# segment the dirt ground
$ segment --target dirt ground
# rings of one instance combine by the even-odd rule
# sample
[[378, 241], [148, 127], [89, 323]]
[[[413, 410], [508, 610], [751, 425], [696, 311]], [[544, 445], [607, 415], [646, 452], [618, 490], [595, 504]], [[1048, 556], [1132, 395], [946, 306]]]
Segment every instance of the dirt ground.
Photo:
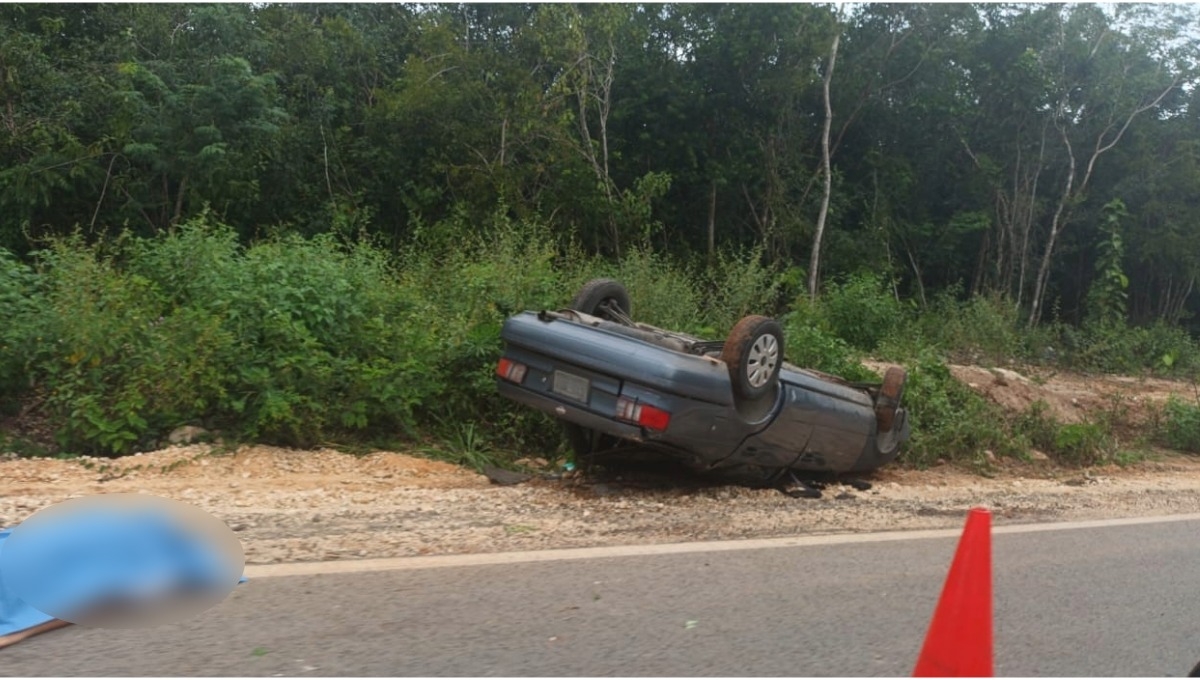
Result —
[[[1048, 462], [1019, 463], [1000, 460], [991, 478], [944, 466], [922, 471], [891, 467], [870, 477], [870, 491], [831, 486], [820, 499], [797, 500], [772, 490], [756, 490], [657, 477], [536, 479], [514, 486], [497, 486], [473, 471], [392, 451], [356, 456], [329, 450], [301, 451], [247, 446], [231, 454], [202, 446], [176, 447], [117, 460], [12, 459], [0, 461], [0, 527], [16, 524], [43, 507], [81, 495], [139, 491], [192, 503], [224, 520], [241, 537], [250, 564], [651, 543], [960, 526], [969, 507], [984, 505], [993, 510], [997, 524], [1200, 512], [1200, 459], [1165, 453], [1127, 468], [1061, 469]], [[1169, 394], [1192, 395], [1192, 385], [1163, 381], [1059, 375], [1036, 381], [1014, 373], [955, 366], [955, 375], [1004, 407], [1019, 411], [1038, 399], [1048, 402], [1063, 421], [1078, 419], [1114, 403], [1130, 405], [1130, 413], [1148, 413]]]

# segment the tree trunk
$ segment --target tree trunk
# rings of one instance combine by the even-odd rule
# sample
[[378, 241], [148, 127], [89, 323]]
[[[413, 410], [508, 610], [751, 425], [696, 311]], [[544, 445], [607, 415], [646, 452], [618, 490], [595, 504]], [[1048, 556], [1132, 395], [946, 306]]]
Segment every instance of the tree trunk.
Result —
[[830, 85], [836, 62], [841, 30], [839, 25], [830, 50], [829, 63], [823, 78], [823, 95], [825, 111], [825, 118], [822, 136], [822, 169], [824, 177], [824, 189], [813, 241], [809, 269], [809, 279], [808, 283], [810, 299], [816, 300], [819, 278], [821, 247], [827, 218], [832, 188], [830, 149], [830, 140], [832, 120]]
[[[977, 263], [975, 269], [975, 275], [973, 279], [969, 295], [974, 296], [980, 294], [985, 284], [985, 271], [987, 268], [987, 255], [990, 249], [990, 244], [991, 236], [990, 231], [985, 231], [980, 242], [980, 246], [977, 257]], [[1003, 246], [997, 248], [998, 252], [1003, 252]]]
[[1039, 151], [1039, 156], [1028, 201], [1026, 217], [1022, 224], [1020, 258], [1020, 271], [1017, 283], [1016, 304], [1018, 308], [1022, 302], [1027, 279], [1029, 246], [1029, 239], [1036, 213], [1037, 189], [1043, 166], [1047, 126], [1043, 125]]
[[715, 217], [717, 190], [716, 181], [712, 180], [711, 184], [707, 233], [707, 246], [709, 261], [712, 262], [715, 252]]
[[188, 182], [188, 176], [185, 174], [180, 183], [177, 194], [173, 216], [170, 221], [170, 227], [173, 229], [181, 218], [182, 214], [183, 204]]
[[921, 272], [916, 260], [911, 249], [905, 245], [905, 252], [913, 269], [917, 285], [922, 308], [926, 308], [928, 305]]
[[1068, 153], [1069, 160], [1067, 180], [1052, 220], [1050, 231], [1036, 278], [1031, 303], [1031, 310], [1028, 322], [1028, 327], [1032, 328], [1040, 321], [1044, 296], [1048, 281], [1048, 276], [1055, 244], [1062, 227], [1063, 217], [1068, 201], [1071, 200], [1076, 170], [1076, 160], [1065, 127], [1060, 127], [1060, 132]]
[[[1085, 173], [1077, 188], [1072, 188], [1076, 167], [1076, 161], [1069, 140], [1066, 123], [1059, 125], [1059, 130], [1070, 156], [1070, 162], [1067, 186], [1061, 198], [1051, 225], [1051, 230], [1043, 256], [1034, 292], [1029, 323], [1030, 328], [1040, 321], [1045, 292], [1048, 282], [1048, 272], [1056, 239], [1067, 222], [1069, 217], [1064, 217], [1064, 210], [1070, 202], [1082, 196], [1092, 176], [1099, 157], [1114, 147], [1121, 139], [1137, 116], [1144, 112], [1154, 108], [1173, 90], [1179, 85], [1176, 77], [1154, 100], [1132, 109], [1121, 126], [1109, 140], [1109, 135], [1116, 126], [1117, 121], [1113, 121], [1097, 136], [1095, 144], [1087, 164]], [[1071, 210], [1067, 209], [1065, 214], [1069, 216]]]

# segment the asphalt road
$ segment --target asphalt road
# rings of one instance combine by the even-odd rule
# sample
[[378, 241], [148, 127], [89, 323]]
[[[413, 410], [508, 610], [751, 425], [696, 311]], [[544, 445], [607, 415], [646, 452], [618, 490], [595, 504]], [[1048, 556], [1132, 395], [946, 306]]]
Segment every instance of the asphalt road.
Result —
[[[359, 573], [253, 578], [220, 606], [192, 621], [150, 630], [112, 631], [71, 627], [37, 637], [0, 652], [0, 674], [8, 676], [140, 675], [145, 676], [842, 676], [910, 675], [957, 540], [951, 537], [912, 540]], [[1200, 521], [994, 535], [996, 675], [1016, 676], [1184, 676], [1200, 657]]]

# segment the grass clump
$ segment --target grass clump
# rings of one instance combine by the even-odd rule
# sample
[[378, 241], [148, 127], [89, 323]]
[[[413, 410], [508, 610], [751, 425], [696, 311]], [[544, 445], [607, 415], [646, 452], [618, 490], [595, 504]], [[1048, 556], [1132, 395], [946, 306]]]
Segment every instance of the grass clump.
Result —
[[1185, 400], [1172, 395], [1167, 401], [1163, 409], [1159, 437], [1163, 444], [1173, 449], [1190, 453], [1200, 453], [1200, 402]]
[[[1050, 455], [1058, 462], [1071, 465], [1086, 466], [1117, 461], [1119, 452], [1111, 427], [1104, 420], [1062, 424], [1053, 415], [1045, 401], [1036, 401], [1016, 419], [1014, 429], [1034, 447]], [[1120, 459], [1126, 463], [1131, 459], [1128, 453]]]
[[999, 408], [987, 402], [968, 387], [954, 378], [945, 362], [932, 352], [926, 352], [907, 364], [909, 379], [904, 398], [911, 420], [913, 434], [904, 458], [916, 467], [926, 467], [940, 460], [978, 465], [984, 463], [986, 450], [1000, 456], [1019, 457], [1028, 449], [1021, 439], [1013, 437], [1007, 420]]

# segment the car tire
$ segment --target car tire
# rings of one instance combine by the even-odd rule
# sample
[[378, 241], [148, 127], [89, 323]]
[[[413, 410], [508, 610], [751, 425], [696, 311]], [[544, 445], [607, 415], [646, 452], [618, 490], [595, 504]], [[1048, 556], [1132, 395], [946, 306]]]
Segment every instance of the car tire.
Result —
[[625, 287], [617, 281], [612, 279], [594, 279], [585, 284], [576, 295], [570, 304], [570, 309], [581, 313], [599, 317], [609, 321], [620, 322], [619, 318], [614, 318], [603, 309], [607, 304], [614, 304], [624, 316], [631, 317], [632, 313], [630, 297]]
[[773, 392], [784, 360], [784, 341], [782, 329], [776, 320], [761, 316], [747, 316], [737, 323], [728, 336], [720, 358], [727, 364], [733, 389], [737, 396], [749, 400], [757, 399]]
[[896, 413], [900, 406], [907, 379], [907, 372], [901, 367], [891, 367], [885, 372], [884, 380], [877, 399], [875, 409], [879, 433], [885, 433], [890, 432], [894, 426]]

